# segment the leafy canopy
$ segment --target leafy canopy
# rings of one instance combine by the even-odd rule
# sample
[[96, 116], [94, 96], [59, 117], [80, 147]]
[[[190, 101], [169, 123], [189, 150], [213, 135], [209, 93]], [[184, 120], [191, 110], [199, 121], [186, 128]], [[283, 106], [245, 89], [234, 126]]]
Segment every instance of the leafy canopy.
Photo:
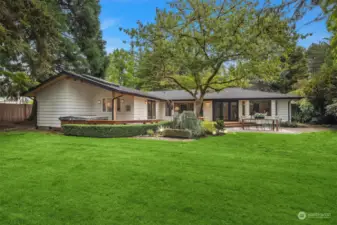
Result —
[[106, 78], [110, 81], [124, 86], [132, 87], [136, 88], [139, 81], [135, 74], [135, 66], [136, 68], [135, 62], [134, 55], [130, 52], [123, 49], [117, 49], [110, 53], [109, 56], [109, 65], [106, 72], [107, 76]]
[[209, 1], [193, 0], [180, 0], [170, 3], [170, 9], [157, 10], [155, 22], [147, 24], [138, 23], [138, 28], [125, 30], [133, 40], [133, 45], [143, 61], [140, 73], [146, 73], [150, 81], [165, 81], [185, 90], [201, 103], [205, 94], [210, 91], [218, 91], [228, 86], [239, 85], [245, 85], [252, 77], [261, 77], [265, 79], [269, 79], [279, 72], [280, 56], [291, 47], [297, 37], [292, 28], [288, 26], [288, 22], [280, 11], [268, 7], [268, 3], [262, 7], [258, 6], [258, 1], [241, 0], [219, 1], [213, 0]]

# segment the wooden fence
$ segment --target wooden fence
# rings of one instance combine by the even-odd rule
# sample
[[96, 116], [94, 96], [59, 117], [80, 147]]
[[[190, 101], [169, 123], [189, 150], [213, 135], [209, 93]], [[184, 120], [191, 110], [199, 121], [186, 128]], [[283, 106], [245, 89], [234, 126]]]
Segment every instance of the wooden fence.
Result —
[[0, 103], [0, 121], [15, 122], [19, 122], [24, 120], [28, 118], [30, 115], [32, 109], [32, 105], [30, 104], [8, 104]]

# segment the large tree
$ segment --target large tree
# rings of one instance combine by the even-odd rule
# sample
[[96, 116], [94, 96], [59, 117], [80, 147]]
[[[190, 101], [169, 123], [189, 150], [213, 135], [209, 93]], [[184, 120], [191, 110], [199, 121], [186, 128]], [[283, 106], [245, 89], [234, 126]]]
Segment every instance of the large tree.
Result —
[[[68, 39], [70, 38], [79, 47], [80, 53], [84, 55], [89, 66], [87, 73], [94, 76], [103, 78], [108, 64], [108, 58], [106, 57], [105, 46], [105, 42], [102, 38], [102, 33], [100, 27], [100, 23], [99, 19], [100, 9], [99, 1], [95, 0], [57, 0], [62, 10], [63, 14], [65, 14], [67, 20], [68, 30], [69, 34]], [[78, 51], [75, 47], [72, 52]], [[68, 42], [70, 45], [72, 44]]]
[[[14, 87], [22, 87], [15, 85], [15, 81], [21, 78], [24, 80], [20, 83], [25, 83], [25, 76], [21, 76], [23, 72], [34, 82], [41, 82], [63, 68], [72, 70], [80, 73], [85, 72], [98, 77], [103, 77], [107, 63], [104, 48], [105, 43], [102, 39], [98, 17], [100, 9], [99, 2], [95, 0], [76, 1], [68, 0], [60, 1], [50, 0], [18, 0], [14, 1], [8, 0], [0, 1], [0, 67], [8, 75], [12, 72], [11, 79], [6, 79], [6, 82], [13, 82]], [[31, 119], [35, 118], [36, 111], [33, 110]], [[36, 109], [36, 100], [32, 109]], [[0, 90], [3, 94], [7, 92]]]
[[131, 51], [127, 51], [123, 49], [117, 49], [110, 53], [109, 56], [109, 65], [107, 69], [106, 76], [107, 80], [122, 85], [135, 88], [138, 86], [139, 81], [135, 73], [135, 66], [136, 68], [134, 56]]
[[307, 51], [308, 64], [308, 68], [309, 72], [314, 74], [319, 72], [321, 67], [325, 62], [325, 61], [329, 59], [327, 58], [332, 56], [330, 51], [331, 49], [330, 45], [324, 42], [319, 42], [321, 43], [314, 43], [310, 45]]
[[153, 80], [165, 80], [186, 91], [194, 98], [196, 105], [196, 111], [199, 115], [205, 94], [211, 91], [219, 91], [229, 86], [245, 85], [252, 78], [258, 78], [269, 79], [278, 73], [280, 57], [290, 46], [297, 37], [280, 10], [269, 7], [268, 3], [262, 6], [256, 1], [245, 1], [237, 0], [225, 1], [179, 0], [170, 4], [170, 9], [157, 10], [155, 23], [143, 24], [139, 23], [136, 29], [126, 30], [133, 40], [133, 44], [142, 55], [143, 68]]
[[264, 91], [275, 92], [288, 93], [296, 89], [297, 83], [299, 80], [308, 79], [308, 70], [307, 63], [306, 50], [302, 47], [296, 46], [287, 54], [285, 54], [280, 58], [283, 63], [282, 71], [279, 75], [275, 80], [267, 81], [263, 79], [256, 80], [252, 81], [251, 89], [256, 89]]

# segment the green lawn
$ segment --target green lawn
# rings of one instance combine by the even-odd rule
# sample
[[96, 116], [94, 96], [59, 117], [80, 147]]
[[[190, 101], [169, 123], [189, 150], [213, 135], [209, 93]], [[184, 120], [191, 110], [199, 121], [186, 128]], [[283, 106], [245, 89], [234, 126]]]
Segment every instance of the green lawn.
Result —
[[[101, 139], [70, 137], [54, 134], [11, 132], [13, 133], [0, 133], [0, 224], [38, 224], [45, 225], [86, 224], [90, 225], [109, 224], [159, 224], [195, 225], [242, 224], [337, 224], [337, 133], [327, 132], [296, 135], [276, 134], [257, 134], [249, 133], [231, 134], [221, 137], [212, 137], [192, 142], [174, 142], [128, 139]], [[297, 218], [298, 211], [314, 213], [331, 213], [331, 217], [327, 219], [308, 218], [302, 221]]]

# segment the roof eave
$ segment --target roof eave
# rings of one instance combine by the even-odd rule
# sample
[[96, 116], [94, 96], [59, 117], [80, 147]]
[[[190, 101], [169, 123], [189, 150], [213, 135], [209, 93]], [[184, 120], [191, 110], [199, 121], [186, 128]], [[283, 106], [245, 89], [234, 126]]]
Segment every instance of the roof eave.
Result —
[[124, 94], [132, 95], [140, 97], [158, 100], [167, 100], [165, 99], [159, 98], [154, 96], [150, 96], [138, 94], [130, 92], [124, 91], [114, 88], [110, 86], [107, 86], [98, 82], [93, 81], [95, 80], [86, 79], [79, 75], [67, 71], [63, 71], [58, 74], [49, 78], [43, 82], [36, 86], [32, 88], [27, 91], [22, 93], [22, 96], [30, 96], [30, 97], [34, 96], [29, 94], [33, 92], [37, 89], [61, 76], [65, 75], [74, 79], [82, 80], [83, 81], [107, 90], [110, 91], [115, 91]]

